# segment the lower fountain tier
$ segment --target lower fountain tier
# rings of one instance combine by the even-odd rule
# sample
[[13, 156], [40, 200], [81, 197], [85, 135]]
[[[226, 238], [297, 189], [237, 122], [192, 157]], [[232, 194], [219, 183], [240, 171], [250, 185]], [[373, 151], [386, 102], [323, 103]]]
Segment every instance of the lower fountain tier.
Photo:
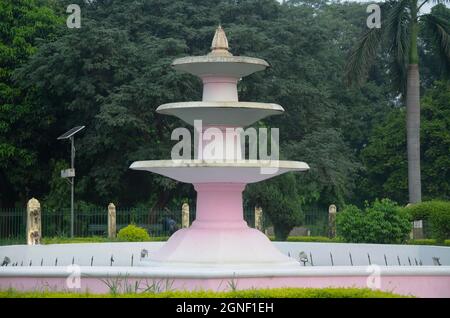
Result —
[[197, 195], [196, 219], [190, 228], [178, 230], [161, 249], [149, 255], [148, 266], [167, 265], [213, 266], [226, 264], [238, 266], [249, 265], [265, 265], [269, 264], [284, 265], [298, 265], [298, 263], [280, 252], [261, 231], [249, 228], [243, 217], [243, 208], [242, 193], [246, 185], [237, 183], [200, 183], [194, 185]]
[[227, 101], [204, 101], [200, 102], [184, 102], [164, 104], [157, 108], [157, 112], [161, 114], [174, 116], [179, 118], [189, 124], [194, 125], [194, 120], [202, 120], [203, 126], [214, 125], [236, 127], [246, 127], [266, 117], [283, 114], [284, 110], [283, 107], [277, 104], [249, 102]]
[[147, 171], [159, 174], [184, 183], [241, 183], [245, 184], [259, 182], [288, 172], [297, 171], [306, 171], [310, 169], [307, 163], [295, 161], [270, 161], [248, 160], [236, 160], [224, 161], [220, 160], [216, 161], [212, 160], [155, 160], [151, 161], [142, 161], [134, 162], [130, 167], [130, 169]]
[[202, 224], [195, 221], [190, 228], [180, 230], [173, 234], [168, 241], [157, 251], [149, 255], [149, 261], [144, 263], [144, 265], [153, 266], [178, 266], [182, 265], [191, 266], [205, 266], [233, 265], [239, 267], [244, 267], [250, 265], [272, 265], [287, 266], [291, 265], [298, 266], [298, 262], [281, 253], [266, 236], [261, 231], [250, 228], [242, 220], [242, 226], [238, 228], [226, 228], [224, 224], [216, 226], [212, 224]]

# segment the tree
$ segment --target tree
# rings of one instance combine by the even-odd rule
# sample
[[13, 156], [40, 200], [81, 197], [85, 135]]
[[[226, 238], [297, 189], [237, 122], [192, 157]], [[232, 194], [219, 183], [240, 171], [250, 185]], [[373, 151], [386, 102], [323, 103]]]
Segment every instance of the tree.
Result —
[[293, 228], [297, 225], [301, 225], [304, 219], [304, 215], [301, 209], [301, 200], [295, 176], [292, 174], [288, 174], [264, 182], [255, 184], [249, 187], [246, 196], [251, 206], [260, 206], [267, 215], [274, 227], [275, 239], [279, 241], [285, 241]]
[[[123, 206], [131, 206], [145, 202], [155, 210], [167, 206], [179, 197], [194, 196], [192, 188], [155, 175], [129, 171], [129, 164], [135, 160], [167, 159], [171, 148], [170, 134], [173, 128], [185, 125], [177, 119], [156, 114], [154, 109], [162, 103], [201, 99], [201, 83], [195, 77], [177, 72], [170, 68], [171, 61], [179, 56], [207, 54], [214, 30], [220, 21], [225, 28], [234, 54], [266, 58], [275, 67], [243, 79], [238, 86], [241, 100], [272, 102], [281, 104], [287, 111], [285, 115], [268, 119], [256, 125], [280, 127], [283, 154], [286, 158], [298, 160], [313, 160], [310, 165], [322, 176], [314, 182], [314, 192], [305, 199], [312, 204], [323, 201], [323, 205], [345, 200], [352, 189], [352, 168], [355, 159], [345, 140], [345, 135], [349, 130], [341, 124], [352, 125], [338, 117], [369, 105], [385, 105], [383, 90], [378, 90], [374, 84], [367, 92], [344, 92], [340, 87], [344, 54], [339, 48], [360, 31], [340, 16], [352, 16], [343, 9], [336, 18], [332, 10], [311, 6], [281, 5], [276, 1], [179, 0], [166, 3], [157, 0], [125, 1], [64, 1], [82, 6], [82, 29], [65, 29], [57, 39], [42, 44], [36, 54], [16, 74], [24, 89], [34, 88], [42, 107], [55, 119], [45, 133], [51, 138], [76, 125], [85, 124], [87, 128], [77, 141], [77, 198], [100, 205], [112, 201]], [[53, 143], [45, 149], [57, 161], [68, 158], [66, 145]], [[363, 18], [365, 12], [360, 4], [348, 5]], [[315, 150], [328, 156], [316, 164]], [[350, 163], [334, 174], [338, 161]], [[303, 142], [304, 146], [315, 147], [308, 152], [294, 145]], [[351, 144], [361, 144], [363, 138], [354, 133], [350, 138], [359, 139]], [[359, 125], [367, 137], [371, 125]], [[49, 167], [46, 172], [49, 180], [53, 168]], [[350, 122], [359, 120], [355, 114]], [[332, 20], [332, 32], [327, 31]]]
[[[420, 91], [418, 43], [420, 34], [420, 28], [427, 24], [432, 33], [435, 46], [439, 51], [439, 55], [444, 65], [450, 65], [450, 26], [448, 20], [443, 19], [438, 15], [434, 13], [420, 15], [420, 8], [431, 0], [425, 0], [421, 3], [417, 0], [388, 1], [383, 7], [382, 14], [385, 18], [381, 29], [373, 28], [366, 32], [351, 54], [347, 66], [347, 77], [350, 83], [354, 82], [359, 83], [364, 80], [371, 65], [378, 52], [378, 47], [382, 42], [392, 58], [390, 71], [395, 77], [394, 82], [399, 90], [405, 93], [407, 132], [408, 178], [409, 201], [413, 203], [421, 201], [420, 137]], [[435, 2], [447, 2], [447, 0], [439, 0]]]
[[42, 174], [48, 158], [42, 148], [48, 136], [44, 132], [52, 120], [48, 113], [45, 113], [36, 101], [34, 89], [25, 90], [13, 79], [14, 71], [26, 62], [36, 52], [38, 43], [44, 40], [51, 40], [57, 33], [58, 25], [62, 25], [62, 19], [58, 17], [53, 1], [23, 0], [0, 0], [0, 206], [11, 206], [19, 200], [23, 206], [32, 193], [33, 186], [46, 180]]
[[[407, 169], [406, 144], [404, 136], [406, 130], [405, 123], [406, 114], [402, 107], [391, 111], [387, 119], [381, 124], [376, 126], [366, 148], [362, 151], [361, 156], [365, 169], [363, 177], [358, 186], [368, 200], [378, 197], [389, 197], [404, 205], [409, 201], [406, 195], [407, 183]], [[421, 147], [423, 162], [422, 166], [423, 176], [423, 195], [425, 200], [437, 199], [450, 200], [450, 135], [448, 127], [450, 127], [450, 81], [438, 81], [429, 89], [421, 101], [422, 106]]]

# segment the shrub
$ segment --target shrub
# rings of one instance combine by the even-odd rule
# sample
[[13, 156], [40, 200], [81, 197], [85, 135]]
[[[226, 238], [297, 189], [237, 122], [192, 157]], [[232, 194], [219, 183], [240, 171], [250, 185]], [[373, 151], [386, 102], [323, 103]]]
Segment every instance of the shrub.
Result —
[[337, 232], [338, 236], [342, 237], [344, 241], [355, 243], [378, 243], [382, 244], [403, 243], [407, 238], [411, 229], [411, 224], [409, 220], [408, 214], [403, 211], [396, 203], [388, 199], [374, 201], [371, 205], [366, 204], [365, 210], [361, 210], [355, 206], [351, 205], [345, 207], [343, 211], [337, 214]]
[[431, 234], [433, 238], [437, 240], [438, 243], [442, 244], [446, 238], [450, 238], [450, 202], [446, 201], [439, 201], [431, 201], [423, 202], [411, 205], [403, 209], [409, 216], [411, 220], [423, 220], [427, 221], [431, 227]]
[[134, 242], [149, 241], [150, 237], [148, 233], [145, 229], [139, 227], [133, 224], [131, 224], [126, 227], [121, 229], [118, 234], [118, 239], [122, 241]]

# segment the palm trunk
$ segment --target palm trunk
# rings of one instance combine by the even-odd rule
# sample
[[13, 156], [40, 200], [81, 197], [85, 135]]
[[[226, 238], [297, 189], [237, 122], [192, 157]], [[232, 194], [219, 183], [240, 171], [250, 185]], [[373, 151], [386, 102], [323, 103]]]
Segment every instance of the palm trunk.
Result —
[[408, 166], [408, 177], [409, 199], [409, 203], [416, 203], [421, 201], [421, 180], [420, 157], [420, 98], [419, 73], [418, 64], [411, 64], [408, 66], [407, 79], [407, 94], [406, 98], [407, 120], [407, 144]]
[[420, 93], [419, 62], [417, 42], [419, 31], [419, 27], [417, 19], [417, 0], [416, 0], [411, 13], [410, 37], [409, 62], [407, 73], [406, 101], [407, 117], [407, 145], [408, 167], [408, 177], [409, 203], [416, 203], [421, 201], [421, 179], [420, 156]]

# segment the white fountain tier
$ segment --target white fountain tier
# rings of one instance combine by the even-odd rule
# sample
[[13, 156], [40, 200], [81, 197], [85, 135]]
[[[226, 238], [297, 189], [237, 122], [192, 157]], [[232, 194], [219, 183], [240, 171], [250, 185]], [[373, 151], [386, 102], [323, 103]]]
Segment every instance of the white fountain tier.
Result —
[[177, 59], [172, 63], [172, 67], [177, 70], [187, 72], [200, 77], [204, 77], [220, 75], [233, 77], [238, 79], [249, 75], [257, 71], [261, 71], [270, 66], [265, 60], [251, 57], [239, 56], [221, 56], [214, 53], [206, 56], [199, 56], [185, 57]]
[[196, 102], [185, 102], [164, 104], [158, 107], [156, 111], [161, 114], [174, 116], [179, 118], [189, 124], [194, 125], [194, 120], [202, 120], [203, 125], [220, 125], [234, 127], [246, 127], [266, 117], [283, 114], [284, 110], [281, 106], [276, 104], [249, 102], [223, 101], [198, 101]]
[[[175, 60], [172, 65], [175, 69], [187, 72], [201, 78], [203, 82], [203, 100], [199, 102], [186, 102], [161, 105], [157, 110], [161, 114], [176, 116], [189, 124], [194, 125], [197, 136], [197, 145], [193, 160], [159, 160], [134, 162], [129, 168], [136, 170], [145, 170], [165, 176], [181, 182], [194, 184], [197, 195], [196, 219], [190, 228], [177, 231], [161, 249], [150, 254], [149, 261], [143, 263], [150, 266], [223, 266], [254, 267], [268, 264], [279, 266], [298, 266], [297, 262], [276, 249], [267, 237], [261, 231], [249, 228], [243, 217], [243, 209], [242, 194], [247, 184], [262, 181], [292, 171], [305, 171], [309, 169], [307, 163], [292, 161], [266, 160], [244, 160], [242, 142], [246, 134], [242, 128], [250, 125], [268, 116], [281, 114], [285, 110], [279, 105], [238, 101], [237, 84], [242, 77], [265, 69], [270, 64], [260, 59], [232, 55], [228, 51], [228, 43], [223, 29], [219, 26], [214, 36], [211, 53], [206, 56], [188, 57]], [[195, 124], [198, 119], [202, 121], [200, 128]]]
[[298, 171], [306, 171], [310, 168], [306, 163], [294, 161], [284, 161], [236, 160], [198, 160], [162, 160], [142, 161], [134, 162], [130, 167], [130, 169], [147, 171], [159, 174], [181, 182], [194, 184], [199, 183], [242, 183], [246, 184], [258, 182], [289, 172]]

